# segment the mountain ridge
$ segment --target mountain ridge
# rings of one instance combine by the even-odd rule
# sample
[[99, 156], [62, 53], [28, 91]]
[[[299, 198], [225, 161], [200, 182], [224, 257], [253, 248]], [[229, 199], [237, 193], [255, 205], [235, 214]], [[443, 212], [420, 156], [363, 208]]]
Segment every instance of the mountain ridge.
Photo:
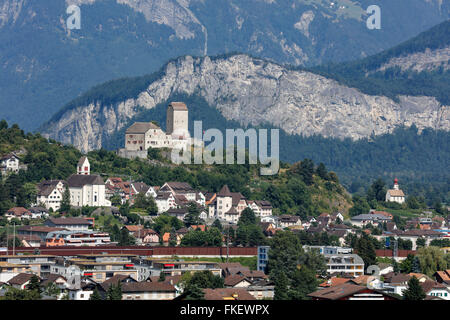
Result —
[[[368, 30], [365, 21], [369, 15], [364, 10], [372, 3], [368, 0], [335, 0], [336, 6], [331, 6], [328, 1], [316, 0], [264, 1], [258, 0], [217, 2], [213, 0], [91, 0], [51, 1], [4, 0], [0, 6], [0, 104], [1, 117], [32, 130], [37, 128], [63, 105], [95, 85], [115, 78], [140, 76], [157, 71], [167, 59], [183, 55], [202, 56], [207, 54], [212, 56], [236, 51], [261, 57], [278, 63], [311, 66], [327, 62], [357, 59], [386, 49], [440, 22], [449, 18], [450, 3], [433, 0], [416, 0], [402, 1], [378, 0], [382, 10], [382, 30]], [[81, 30], [68, 30], [66, 25], [68, 4], [79, 4], [81, 11]], [[36, 115], [32, 118], [26, 116], [31, 110]]]

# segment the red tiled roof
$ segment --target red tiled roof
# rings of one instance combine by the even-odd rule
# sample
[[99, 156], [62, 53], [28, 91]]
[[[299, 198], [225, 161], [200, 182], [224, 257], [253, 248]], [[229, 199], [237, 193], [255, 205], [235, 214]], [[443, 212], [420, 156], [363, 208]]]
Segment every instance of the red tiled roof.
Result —
[[229, 300], [227, 299], [234, 300], [256, 300], [256, 298], [251, 295], [248, 291], [244, 289], [232, 288], [218, 288], [216, 289], [203, 289], [203, 290], [205, 294], [204, 296], [205, 300]]

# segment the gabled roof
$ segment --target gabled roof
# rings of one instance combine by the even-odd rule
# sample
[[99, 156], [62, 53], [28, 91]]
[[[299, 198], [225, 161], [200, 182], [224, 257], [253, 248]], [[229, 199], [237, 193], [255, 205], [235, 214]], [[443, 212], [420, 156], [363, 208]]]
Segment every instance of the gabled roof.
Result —
[[420, 283], [420, 285], [423, 289], [426, 294], [427, 294], [434, 289], [446, 289], [448, 290], [447, 286], [444, 285], [435, 281], [430, 280], [426, 280], [426, 281]]
[[205, 293], [204, 298], [206, 300], [256, 300], [256, 298], [250, 294], [247, 290], [243, 289], [235, 288], [219, 288], [215, 289], [203, 289], [204, 293]]
[[68, 229], [55, 227], [41, 226], [37, 226], [29, 225], [27, 226], [22, 226], [17, 229], [18, 231], [33, 232], [38, 232], [47, 233], [55, 231], [63, 231]]
[[130, 275], [117, 274], [112, 277], [106, 280], [100, 284], [100, 287], [105, 291], [107, 291], [111, 285], [116, 285], [120, 282], [123, 287], [125, 281], [134, 282], [136, 282], [137, 281], [130, 276]]
[[0, 160], [1, 161], [7, 160], [13, 158], [20, 159], [13, 153], [9, 153], [11, 154], [8, 154], [4, 156], [1, 157]]
[[65, 186], [63, 187], [67, 186], [67, 183], [65, 181], [61, 180], [47, 180], [39, 183], [37, 187], [38, 188], [38, 192], [37, 195], [40, 196], [46, 196], [50, 195], [60, 182]]
[[30, 213], [26, 208], [22, 207], [14, 207], [10, 209], [6, 212], [6, 214], [18, 216], [21, 216], [25, 214], [29, 214]]
[[142, 225], [125, 225], [124, 228], [127, 229], [129, 232], [133, 232], [144, 229]]
[[312, 293], [308, 294], [308, 296], [330, 300], [335, 300], [340, 299], [367, 289], [365, 286], [357, 285], [353, 283], [347, 282], [342, 284], [334, 286], [327, 288], [321, 289]]
[[86, 185], [104, 185], [104, 181], [103, 180], [100, 176], [96, 175], [84, 175], [72, 174], [67, 180], [67, 182], [70, 188], [71, 187], [80, 188]]
[[176, 292], [176, 288], [168, 282], [164, 281], [165, 282], [135, 282], [123, 283], [122, 286], [122, 292], [124, 293], [141, 292], [169, 292], [174, 293]]
[[62, 280], [66, 281], [66, 278], [61, 275], [57, 274], [50, 274], [40, 283], [41, 285], [41, 287], [43, 287], [50, 283], [54, 283], [55, 281], [59, 279], [64, 279]]
[[267, 277], [263, 271], [257, 270], [242, 270], [237, 273], [247, 278], [263, 278], [263, 279], [267, 278]]
[[155, 124], [151, 122], [136, 122], [126, 130], [126, 134], [144, 134], [151, 129], [160, 129], [160, 127]]
[[246, 278], [247, 277], [241, 275], [235, 274], [236, 275], [231, 275], [227, 276], [224, 280], [224, 284], [227, 286], [234, 286], [243, 281], [245, 281], [249, 283], [251, 283], [251, 281]]
[[233, 206], [237, 206], [241, 200], [245, 200], [246, 198], [242, 194], [238, 192], [239, 193], [231, 193], [232, 199], [232, 204]]
[[77, 218], [73, 217], [75, 218], [50, 218], [46, 221], [48, 221], [56, 225], [91, 225], [91, 222], [83, 218]]
[[35, 274], [25, 273], [19, 273], [19, 274], [9, 280], [7, 283], [11, 285], [22, 285], [31, 280], [31, 279], [34, 275]]
[[82, 156], [79, 160], [78, 163], [78, 167], [81, 167], [87, 159], [87, 158], [86, 156]]
[[335, 277], [331, 277], [331, 278], [325, 281], [318, 286], [323, 287], [331, 287], [342, 284], [343, 283], [345, 283], [351, 280], [347, 278]]
[[135, 189], [137, 193], [146, 193], [150, 188], [150, 186], [149, 186], [143, 182], [134, 182], [136, 183], [132, 183], [133, 188]]
[[217, 197], [232, 197], [232, 195], [227, 185], [224, 185], [221, 189], [217, 194]]
[[39, 213], [43, 212], [48, 213], [48, 210], [46, 208], [40, 207], [33, 207], [28, 210], [32, 213]]
[[400, 197], [405, 197], [405, 196], [402, 190], [389, 189], [388, 192], [391, 195], [389, 196]]
[[190, 184], [186, 182], [166, 182], [165, 184], [160, 190], [164, 189], [162, 188], [166, 189], [167, 186], [176, 193], [190, 192], [194, 192], [194, 191]]
[[232, 215], [238, 215], [239, 213], [233, 205], [226, 213], [225, 211], [225, 214]]

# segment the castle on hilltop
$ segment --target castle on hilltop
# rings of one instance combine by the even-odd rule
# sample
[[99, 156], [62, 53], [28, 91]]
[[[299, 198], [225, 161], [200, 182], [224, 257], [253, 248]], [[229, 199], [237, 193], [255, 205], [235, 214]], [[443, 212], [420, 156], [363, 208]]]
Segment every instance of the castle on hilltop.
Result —
[[171, 102], [167, 108], [166, 129], [165, 133], [158, 125], [153, 122], [136, 122], [125, 131], [125, 148], [118, 150], [118, 155], [127, 158], [147, 158], [147, 149], [152, 148], [186, 149], [191, 146], [193, 142], [188, 130], [188, 109], [185, 103], [179, 102]]

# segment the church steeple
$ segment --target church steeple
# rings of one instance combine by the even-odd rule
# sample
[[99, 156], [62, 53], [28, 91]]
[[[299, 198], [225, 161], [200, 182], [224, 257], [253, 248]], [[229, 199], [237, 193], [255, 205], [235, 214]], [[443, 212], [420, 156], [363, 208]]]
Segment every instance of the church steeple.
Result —
[[396, 177], [394, 180], [394, 187], [393, 185], [394, 190], [399, 190], [398, 180]]
[[81, 157], [77, 165], [77, 174], [82, 175], [90, 175], [90, 164], [87, 157], [83, 156], [84, 157]]

